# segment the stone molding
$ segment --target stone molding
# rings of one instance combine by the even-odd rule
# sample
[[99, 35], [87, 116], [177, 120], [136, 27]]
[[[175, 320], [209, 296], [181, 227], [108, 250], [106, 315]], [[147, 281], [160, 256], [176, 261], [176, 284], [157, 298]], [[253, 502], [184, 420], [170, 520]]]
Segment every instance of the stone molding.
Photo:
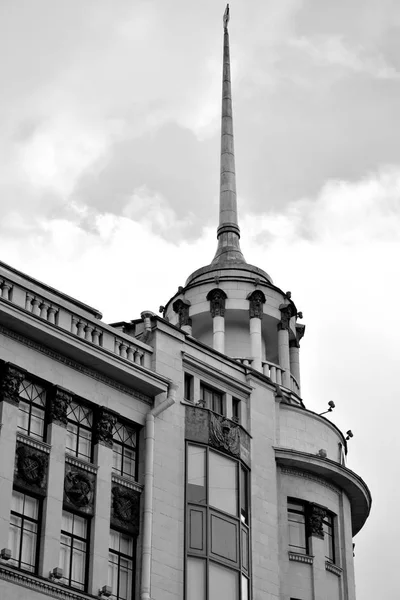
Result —
[[212, 318], [219, 316], [224, 317], [225, 313], [225, 303], [227, 298], [227, 294], [223, 290], [219, 288], [215, 288], [207, 294], [206, 298], [210, 303], [210, 311]]
[[113, 430], [114, 426], [117, 421], [116, 413], [107, 409], [106, 407], [102, 406], [96, 408], [96, 414], [94, 436], [94, 443], [97, 444], [98, 443], [107, 447], [111, 449], [113, 445]]
[[73, 398], [73, 394], [63, 389], [58, 386], [54, 386], [50, 394], [50, 405], [49, 412], [50, 422], [54, 423], [63, 427], [67, 427], [67, 413], [69, 405]]
[[28, 347], [32, 348], [59, 362], [64, 364], [77, 371], [85, 375], [103, 383], [136, 399], [148, 405], [152, 405], [153, 399], [131, 388], [118, 383], [104, 375], [90, 369], [71, 359], [67, 358], [56, 352], [51, 350], [40, 344], [33, 341], [2, 326], [0, 326], [0, 333], [23, 344]]
[[112, 475], [111, 480], [112, 482], [125, 487], [136, 491], [140, 494], [143, 490], [143, 485], [140, 484], [134, 480], [129, 478], [125, 477], [113, 472]]
[[190, 302], [186, 300], [181, 299], [177, 299], [173, 304], [173, 308], [174, 312], [178, 314], [178, 323], [180, 328], [184, 326], [192, 326], [192, 321], [189, 315]]
[[51, 449], [51, 445], [45, 443], [30, 437], [21, 433], [22, 432], [17, 432], [17, 441], [21, 442], [26, 445], [39, 450], [47, 454], [50, 454]]
[[0, 380], [0, 401], [5, 401], [15, 406], [19, 406], [19, 392], [20, 386], [25, 376], [25, 370], [16, 367], [10, 363], [4, 363], [2, 366]]
[[262, 319], [263, 315], [263, 305], [266, 301], [265, 294], [260, 290], [256, 290], [247, 296], [247, 298], [249, 301], [249, 315], [250, 319], [255, 318]]
[[70, 465], [86, 471], [93, 474], [96, 474], [99, 467], [91, 463], [89, 463], [72, 455], [66, 454], [65, 458], [65, 462]]
[[325, 480], [309, 473], [299, 470], [294, 468], [280, 467], [281, 473], [283, 474], [295, 476], [310, 480], [319, 484], [333, 491], [338, 495], [342, 494], [339, 489], [330, 484]]
[[333, 573], [339, 577], [341, 577], [343, 572], [343, 569], [340, 567], [329, 561], [325, 561], [325, 569]]
[[61, 600], [93, 600], [93, 596], [82, 593], [82, 594], [77, 593], [59, 584], [55, 584], [44, 579], [40, 579], [34, 576], [10, 568], [0, 564], [0, 579], [32, 590], [53, 598]]
[[290, 561], [294, 561], [308, 564], [312, 565], [314, 557], [310, 555], [306, 555], [297, 553], [290, 551], [288, 553], [289, 559]]

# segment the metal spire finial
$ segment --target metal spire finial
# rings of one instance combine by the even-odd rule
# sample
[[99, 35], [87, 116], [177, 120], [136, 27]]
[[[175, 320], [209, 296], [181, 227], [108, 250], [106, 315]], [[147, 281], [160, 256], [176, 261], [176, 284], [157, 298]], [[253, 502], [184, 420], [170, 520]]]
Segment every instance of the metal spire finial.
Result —
[[229, 4], [227, 4], [223, 17], [224, 30], [225, 29], [227, 29], [229, 20], [230, 19], [229, 10]]

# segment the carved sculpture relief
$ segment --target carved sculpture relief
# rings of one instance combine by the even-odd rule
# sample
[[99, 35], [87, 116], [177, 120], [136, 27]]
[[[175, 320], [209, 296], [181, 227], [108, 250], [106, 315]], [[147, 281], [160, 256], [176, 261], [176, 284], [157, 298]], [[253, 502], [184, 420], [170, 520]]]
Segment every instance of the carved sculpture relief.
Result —
[[97, 411], [95, 429], [95, 443], [99, 443], [108, 447], [112, 449], [113, 441], [113, 429], [117, 419], [116, 415], [109, 411], [104, 407], [99, 407]]
[[222, 290], [217, 288], [210, 291], [207, 295], [206, 299], [210, 301], [210, 310], [212, 318], [219, 316], [224, 317], [225, 311], [225, 302], [227, 297], [226, 293]]
[[280, 305], [279, 309], [281, 313], [281, 320], [278, 324], [278, 330], [289, 330], [290, 320], [293, 315], [293, 309], [291, 304], [284, 304]]
[[54, 387], [51, 394], [49, 414], [50, 414], [50, 421], [62, 426], [66, 427], [67, 423], [67, 413], [68, 407], [72, 399], [72, 395], [66, 391], [58, 387]]
[[219, 418], [210, 412], [210, 414], [209, 444], [215, 448], [222, 450], [234, 456], [239, 457], [240, 455], [240, 440], [239, 427], [223, 417]]
[[308, 527], [310, 534], [324, 539], [323, 521], [327, 514], [326, 510], [321, 507], [317, 505], [311, 504], [309, 509], [308, 522]]
[[19, 392], [20, 386], [24, 378], [24, 373], [8, 363], [6, 363], [3, 367], [1, 375], [0, 386], [0, 401], [5, 401], [12, 404], [17, 405], [19, 404]]
[[47, 484], [48, 456], [46, 453], [38, 449], [26, 445], [21, 442], [17, 442], [15, 465], [15, 481], [21, 486], [40, 493], [45, 494]]
[[295, 338], [290, 340], [289, 342], [289, 346], [292, 347], [300, 348], [300, 341], [304, 335], [305, 331], [305, 325], [297, 324], [296, 325], [296, 336]]
[[95, 483], [95, 475], [84, 470], [68, 464], [66, 464], [66, 472], [64, 480], [64, 499], [66, 503], [85, 512], [90, 514], [93, 510], [93, 506]]
[[258, 318], [262, 319], [263, 313], [263, 305], [266, 300], [264, 293], [260, 290], [256, 290], [247, 297], [250, 302], [249, 309], [249, 314], [250, 318]]
[[192, 326], [192, 321], [189, 316], [189, 311], [190, 303], [181, 299], [177, 299], [173, 304], [173, 308], [174, 312], [178, 314], [179, 323], [179, 327], [186, 326]]
[[122, 527], [134, 535], [139, 534], [140, 508], [140, 495], [137, 491], [115, 484], [114, 484], [112, 488], [111, 517], [111, 521], [120, 527]]

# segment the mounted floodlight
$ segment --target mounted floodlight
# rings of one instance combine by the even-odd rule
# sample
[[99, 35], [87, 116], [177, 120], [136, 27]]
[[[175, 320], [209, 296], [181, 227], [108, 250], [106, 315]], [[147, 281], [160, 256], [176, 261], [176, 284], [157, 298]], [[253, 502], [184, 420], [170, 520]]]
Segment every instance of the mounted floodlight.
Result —
[[347, 441], [351, 438], [353, 438], [353, 434], [351, 430], [349, 430], [345, 433], [347, 434], [346, 441]]
[[335, 403], [331, 400], [328, 403], [329, 409], [319, 414], [319, 416], [321, 416], [332, 411], [335, 407]]

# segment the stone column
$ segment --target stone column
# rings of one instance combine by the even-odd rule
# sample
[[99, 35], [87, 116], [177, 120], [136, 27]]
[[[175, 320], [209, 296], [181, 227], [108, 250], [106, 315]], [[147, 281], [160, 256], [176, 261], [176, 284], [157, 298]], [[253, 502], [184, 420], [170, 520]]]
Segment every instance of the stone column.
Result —
[[16, 448], [16, 438], [18, 417], [19, 391], [20, 385], [24, 377], [23, 372], [7, 362], [2, 369], [0, 383], [0, 406], [1, 424], [0, 449], [0, 548], [8, 547], [8, 542], [10, 515], [10, 508], [13, 485], [14, 473], [14, 459]]
[[281, 320], [278, 324], [278, 349], [279, 365], [283, 369], [282, 384], [290, 390], [290, 365], [289, 342], [289, 333], [290, 319], [292, 315], [292, 306], [289, 304], [281, 304], [279, 308], [281, 315]]
[[113, 428], [117, 418], [115, 414], [104, 407], [99, 407], [96, 414], [95, 433], [95, 462], [98, 466], [96, 482], [96, 500], [92, 530], [91, 548], [90, 549], [92, 570], [89, 574], [89, 587], [88, 592], [97, 597], [100, 588], [108, 584], [108, 559], [111, 504], [111, 482], [113, 459], [112, 445], [113, 441]]
[[249, 308], [249, 314], [250, 322], [249, 326], [250, 330], [250, 349], [252, 361], [251, 366], [258, 371], [262, 371], [262, 329], [261, 331], [263, 312], [263, 304], [266, 301], [264, 293], [260, 290], [256, 290], [247, 297], [250, 303]]
[[50, 393], [49, 406], [49, 416], [50, 420], [48, 440], [51, 446], [51, 451], [49, 457], [47, 496], [43, 508], [43, 525], [42, 530], [45, 534], [45, 540], [42, 535], [41, 544], [40, 574], [44, 577], [49, 577], [49, 572], [59, 565], [60, 537], [62, 518], [64, 484], [66, 432], [67, 420], [67, 409], [73, 397], [70, 393], [58, 387], [54, 387]]
[[207, 298], [210, 302], [210, 311], [213, 321], [213, 348], [221, 353], [225, 353], [225, 321], [224, 317], [225, 313], [225, 303], [227, 296], [223, 290], [217, 288], [212, 290], [207, 294]]
[[305, 325], [296, 325], [296, 338], [289, 341], [290, 357], [290, 371], [297, 381], [300, 388], [300, 356], [299, 358], [300, 342], [301, 339], [304, 335], [305, 329]]
[[182, 299], [177, 299], [173, 304], [173, 308], [174, 312], [178, 314], [178, 326], [186, 333], [190, 335], [192, 334], [192, 321], [189, 316], [190, 302], [186, 300]]

